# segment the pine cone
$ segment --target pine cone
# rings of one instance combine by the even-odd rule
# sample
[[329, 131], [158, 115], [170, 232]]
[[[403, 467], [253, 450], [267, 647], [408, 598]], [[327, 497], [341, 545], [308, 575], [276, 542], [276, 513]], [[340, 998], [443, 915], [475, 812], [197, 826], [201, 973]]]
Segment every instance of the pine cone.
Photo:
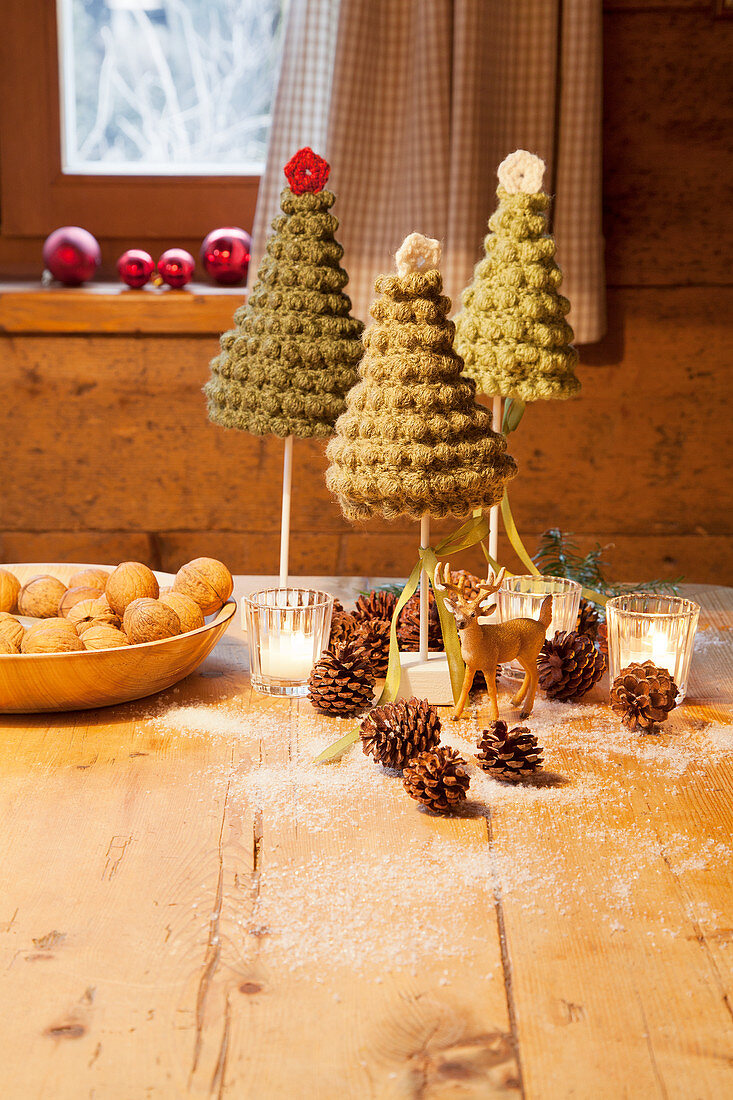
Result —
[[[419, 650], [420, 627], [420, 601], [419, 593], [415, 593], [407, 602], [399, 617], [397, 631], [400, 650], [407, 652], [415, 652]], [[436, 652], [442, 652], [444, 647], [437, 605], [432, 590], [429, 595], [428, 630], [428, 650]]]
[[581, 597], [576, 625], [576, 633], [590, 637], [595, 642], [597, 638], [600, 622], [600, 617], [597, 610], [593, 604], [583, 597]]
[[332, 615], [330, 636], [329, 639], [329, 648], [332, 649], [336, 646], [348, 640], [353, 640], [357, 632], [358, 622], [352, 614], [342, 611], [334, 611]]
[[607, 624], [605, 621], [599, 623], [597, 638], [597, 644], [600, 652], [606, 656], [608, 655], [608, 647]]
[[400, 701], [375, 708], [362, 722], [361, 733], [363, 751], [385, 766], [398, 769], [402, 768], [416, 755], [437, 746], [440, 740], [441, 723], [436, 708], [427, 702], [413, 697], [407, 701]]
[[444, 813], [453, 812], [465, 800], [470, 778], [465, 768], [466, 763], [456, 750], [443, 746], [439, 746], [433, 749], [420, 753], [411, 760], [404, 769], [403, 786], [410, 796], [434, 811]]
[[313, 707], [327, 714], [342, 716], [350, 716], [362, 712], [371, 705], [374, 693], [375, 675], [367, 654], [358, 643], [346, 641], [326, 651], [314, 666], [309, 679], [309, 697]]
[[357, 621], [365, 621], [375, 619], [391, 621], [392, 616], [397, 603], [397, 597], [391, 591], [377, 590], [371, 590], [367, 596], [363, 594], [358, 597], [353, 614]]
[[492, 723], [490, 729], [484, 730], [478, 742], [479, 751], [477, 755], [480, 766], [495, 777], [512, 781], [516, 781], [533, 773], [543, 764], [542, 751], [535, 737], [527, 727], [519, 726], [509, 730], [505, 721], [499, 720]]
[[372, 619], [356, 624], [356, 631], [355, 636], [364, 650], [368, 655], [376, 677], [382, 677], [386, 675], [388, 669], [391, 623], [389, 619]]
[[558, 631], [552, 640], [544, 642], [538, 661], [539, 685], [549, 698], [565, 701], [576, 701], [586, 694], [600, 678], [605, 668], [605, 659], [587, 636], [571, 632]]
[[658, 728], [657, 723], [664, 722], [675, 705], [675, 701], [679, 692], [677, 686], [667, 670], [656, 667], [651, 660], [640, 664], [635, 663], [625, 667], [614, 680], [611, 691], [611, 705], [613, 710], [621, 713], [623, 723], [631, 730], [643, 730], [647, 732], [655, 732]]
[[451, 575], [454, 581], [460, 585], [463, 581], [463, 594], [466, 599], [472, 599], [477, 596], [480, 590], [480, 579], [472, 573], [466, 570], [452, 570]]

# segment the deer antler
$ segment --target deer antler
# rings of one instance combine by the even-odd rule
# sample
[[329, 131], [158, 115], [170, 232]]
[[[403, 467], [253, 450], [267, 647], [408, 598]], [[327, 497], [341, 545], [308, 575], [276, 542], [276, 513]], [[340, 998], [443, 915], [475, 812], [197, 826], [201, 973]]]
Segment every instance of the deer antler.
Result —
[[505, 568], [501, 568], [499, 574], [495, 574], [491, 566], [489, 566], [488, 573], [486, 581], [479, 581], [478, 587], [479, 591], [478, 595], [474, 599], [474, 604], [477, 606], [485, 600], [490, 595], [498, 590], [502, 583], [505, 573]]
[[439, 562], [435, 570], [435, 587], [440, 590], [455, 594], [461, 601], [465, 601], [464, 591], [465, 587], [465, 577], [461, 577], [457, 584], [453, 579], [448, 560], [442, 564], [442, 577], [441, 574], [441, 565]]
[[502, 583], [506, 571], [504, 567], [501, 568], [499, 574], [496, 574], [490, 565], [486, 581], [479, 581], [479, 588], [483, 591], [486, 596], [498, 590]]

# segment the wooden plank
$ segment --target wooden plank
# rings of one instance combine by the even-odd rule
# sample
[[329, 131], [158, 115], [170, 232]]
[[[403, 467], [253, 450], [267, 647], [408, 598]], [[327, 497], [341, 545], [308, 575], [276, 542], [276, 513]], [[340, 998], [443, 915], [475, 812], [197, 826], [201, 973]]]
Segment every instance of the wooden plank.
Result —
[[[271, 568], [268, 556], [277, 554], [283, 442], [220, 429], [208, 422], [201, 388], [218, 345], [216, 336], [127, 337], [70, 335], [5, 338], [0, 395], [0, 463], [14, 474], [3, 482], [0, 532], [13, 542], [7, 557], [37, 559], [63, 556], [43, 549], [39, 540], [56, 533], [74, 558], [72, 531], [91, 531], [107, 561], [142, 553], [124, 550], [123, 533], [147, 542], [154, 562], [169, 565], [208, 538], [236, 568], [252, 572]], [[584, 349], [583, 396], [578, 402], [534, 402], [509, 444], [521, 470], [510, 493], [519, 529], [531, 539], [545, 527], [558, 526], [592, 542], [619, 542], [610, 559], [616, 577], [685, 575], [690, 580], [720, 582], [733, 578], [730, 544], [731, 486], [708, 409], [715, 407], [722, 420], [733, 412], [720, 372], [727, 353], [726, 306], [733, 309], [733, 290], [616, 290], [609, 296], [615, 333], [623, 335], [623, 348], [610, 341], [591, 352]], [[326, 462], [322, 440], [296, 444], [292, 521], [297, 570], [332, 572], [406, 572], [415, 556], [411, 527], [377, 520], [362, 528], [348, 525], [323, 482]], [[629, 507], [629, 494], [644, 505]], [[654, 392], [652, 404], [638, 397]]]
[[0, 284], [0, 333], [24, 334], [53, 333], [78, 334], [121, 334], [129, 337], [144, 334], [206, 334], [217, 335], [232, 327], [234, 310], [244, 301], [244, 288], [228, 288], [194, 284], [180, 290], [148, 286], [136, 291], [121, 284], [90, 283], [80, 288], [54, 286], [43, 289], [39, 284]]
[[[492, 807], [492, 838], [502, 890], [501, 907], [511, 965], [511, 986], [526, 1094], [537, 1098], [647, 1096], [713, 1098], [733, 1089], [733, 1022], [730, 1011], [731, 969], [725, 950], [732, 917], [730, 827], [730, 760], [708, 761], [704, 737], [695, 738], [695, 725], [733, 720], [730, 689], [733, 660], [729, 645], [726, 660], [715, 672], [725, 677], [723, 710], [698, 702], [687, 704], [670, 731], [654, 741], [622, 733], [619, 721], [598, 715], [575, 717], [571, 708], [543, 703], [528, 724], [542, 737], [547, 765], [566, 786], [525, 798], [496, 790]], [[733, 591], [705, 589], [701, 596], [722, 602], [729, 626], [733, 615]]]
[[[249, 695], [242, 638], [229, 636], [195, 676], [158, 700], [91, 714], [4, 720], [0, 748], [0, 965], [7, 977], [0, 991], [6, 1048], [4, 1095], [11, 1100], [58, 1100], [85, 1095], [267, 1097], [292, 1096], [476, 1098], [497, 1095], [718, 1097], [731, 1091], [733, 1028], [728, 1008], [731, 885], [719, 867], [730, 862], [730, 756], [715, 748], [708, 721], [733, 725], [733, 656], [722, 640], [733, 618], [733, 591], [698, 589], [714, 634], [699, 649], [690, 699], [670, 733], [654, 740], [625, 735], [595, 694], [591, 710], [542, 703], [530, 723], [543, 733], [549, 774], [544, 785], [509, 791], [478, 773], [467, 815], [449, 822], [425, 814], [401, 792], [400, 782], [357, 753], [332, 769], [308, 763], [340, 724], [316, 715], [309, 706]], [[446, 731], [446, 739], [470, 750], [482, 713]], [[369, 579], [319, 580], [347, 600]], [[265, 578], [242, 577], [238, 591]], [[493, 847], [487, 851], [487, 806]]]
[[[0, 806], [3, 848], [0, 965], [3, 969], [4, 1095], [11, 1098], [64, 1098], [92, 1094], [137, 1096], [183, 1096], [200, 1026], [198, 1005], [216, 947], [213, 917], [220, 890], [220, 850], [226, 786], [221, 777], [232, 759], [235, 735], [213, 737], [167, 728], [164, 736], [142, 717], [152, 705], [143, 703], [107, 711], [45, 719], [3, 720], [0, 763], [4, 778]], [[213, 701], [239, 689], [235, 662], [218, 651], [205, 670], [165, 697], [169, 703]]]

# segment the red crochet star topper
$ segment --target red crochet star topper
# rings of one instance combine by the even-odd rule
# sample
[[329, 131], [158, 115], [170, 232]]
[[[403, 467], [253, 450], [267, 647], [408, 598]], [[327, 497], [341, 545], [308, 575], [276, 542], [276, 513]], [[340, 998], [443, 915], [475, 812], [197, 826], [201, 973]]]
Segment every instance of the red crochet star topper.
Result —
[[330, 171], [330, 166], [327, 161], [316, 154], [308, 146], [299, 150], [284, 167], [284, 172], [287, 178], [291, 189], [294, 194], [301, 194], [307, 192], [318, 192], [324, 187], [328, 179]]

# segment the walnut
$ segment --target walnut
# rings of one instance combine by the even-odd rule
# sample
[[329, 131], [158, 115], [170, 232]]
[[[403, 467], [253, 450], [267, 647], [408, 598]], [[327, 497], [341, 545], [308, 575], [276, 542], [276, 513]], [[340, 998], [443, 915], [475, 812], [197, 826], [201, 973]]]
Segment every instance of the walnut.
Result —
[[157, 599], [143, 597], [133, 600], [126, 609], [123, 621], [123, 629], [132, 644], [137, 644], [155, 641], [177, 635], [181, 633], [181, 626], [179, 618], [175, 611]]
[[111, 611], [104, 597], [99, 597], [95, 599], [86, 599], [74, 605], [69, 611], [67, 617], [74, 625], [80, 636], [91, 624], [100, 624], [109, 625], [119, 628], [121, 624], [120, 618]]
[[200, 557], [182, 566], [176, 575], [172, 590], [191, 596], [199, 606], [205, 616], [217, 612], [229, 598], [233, 590], [233, 581], [231, 573], [224, 564], [214, 558]]
[[80, 586], [75, 586], [68, 589], [60, 599], [58, 609], [58, 616], [67, 618], [72, 608], [82, 601], [93, 600], [97, 599], [102, 593], [102, 589], [94, 587]]
[[0, 639], [12, 646], [12, 652], [20, 652], [20, 647], [25, 631], [21, 623], [13, 616], [8, 613], [0, 612]]
[[108, 578], [105, 590], [105, 595], [110, 606], [117, 615], [123, 616], [129, 604], [138, 598], [148, 598], [157, 599], [159, 592], [158, 583], [152, 571], [146, 565], [136, 562], [125, 562], [120, 564]]
[[197, 603], [190, 597], [181, 592], [171, 591], [160, 596], [160, 601], [171, 607], [178, 616], [180, 621], [182, 633], [186, 633], [197, 629], [205, 625], [203, 612]]
[[21, 615], [37, 618], [48, 618], [57, 617], [59, 604], [61, 599], [67, 590], [65, 585], [59, 580], [49, 575], [40, 575], [30, 579], [21, 589], [18, 598], [18, 610]]
[[90, 568], [84, 569], [76, 573], [70, 578], [69, 587], [90, 587], [97, 588], [103, 591], [112, 571], [94, 567]]
[[20, 582], [16, 576], [8, 570], [0, 569], [0, 611], [10, 613], [17, 611], [17, 601], [21, 586]]
[[89, 625], [82, 635], [83, 647], [88, 650], [95, 650], [115, 648], [130, 645], [129, 639], [123, 631], [105, 623], [96, 622]]
[[50, 618], [43, 622], [36, 624], [25, 633], [21, 643], [21, 652], [25, 654], [67, 652], [84, 650], [84, 646], [77, 634], [72, 623], [62, 618]]

